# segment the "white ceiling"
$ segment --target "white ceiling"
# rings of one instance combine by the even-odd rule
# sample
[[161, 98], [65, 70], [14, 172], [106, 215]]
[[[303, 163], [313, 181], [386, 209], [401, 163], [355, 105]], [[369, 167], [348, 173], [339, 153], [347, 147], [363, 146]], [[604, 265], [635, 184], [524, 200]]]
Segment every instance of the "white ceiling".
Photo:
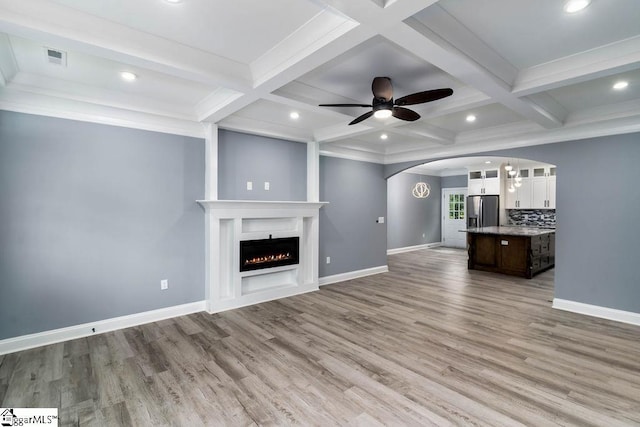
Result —
[[[477, 0], [292, 0], [214, 2], [207, 0], [183, 0], [176, 5], [160, 0], [0, 0], [0, 108], [202, 137], [209, 122], [228, 129], [303, 142], [318, 142], [322, 153], [384, 163], [444, 157], [494, 149], [640, 131], [640, 0], [593, 0], [588, 8], [570, 16], [563, 11], [564, 0], [484, 0], [479, 8]], [[319, 103], [371, 103], [371, 79], [388, 75], [394, 83], [394, 98], [416, 92], [450, 86], [455, 95], [435, 102], [409, 107], [423, 116], [417, 122], [371, 118], [351, 127], [347, 124], [367, 108], [318, 108]], [[45, 59], [45, 47], [67, 51], [67, 67], [51, 65]], [[135, 82], [122, 82], [118, 72], [126, 70], [139, 75]], [[630, 82], [627, 90], [615, 91], [611, 86], [620, 79]], [[471, 113], [478, 118], [471, 124], [464, 119]], [[301, 115], [296, 121], [288, 116], [293, 110]]]

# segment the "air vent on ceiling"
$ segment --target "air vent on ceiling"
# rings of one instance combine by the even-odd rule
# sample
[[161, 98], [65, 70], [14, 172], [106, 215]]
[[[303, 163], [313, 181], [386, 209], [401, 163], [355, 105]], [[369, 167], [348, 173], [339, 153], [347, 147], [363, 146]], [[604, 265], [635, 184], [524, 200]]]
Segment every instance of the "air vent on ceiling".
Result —
[[55, 65], [66, 66], [67, 53], [66, 52], [55, 49], [45, 47], [44, 50], [45, 50], [46, 58], [47, 62]]

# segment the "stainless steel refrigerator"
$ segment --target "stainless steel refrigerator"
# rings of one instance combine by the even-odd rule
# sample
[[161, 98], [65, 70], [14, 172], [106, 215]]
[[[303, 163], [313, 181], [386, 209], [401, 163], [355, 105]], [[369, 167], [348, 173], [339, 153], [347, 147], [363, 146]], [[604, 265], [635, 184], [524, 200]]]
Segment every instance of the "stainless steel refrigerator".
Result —
[[478, 227], [499, 226], [499, 196], [495, 195], [477, 195], [467, 197], [467, 226], [471, 228], [474, 227]]

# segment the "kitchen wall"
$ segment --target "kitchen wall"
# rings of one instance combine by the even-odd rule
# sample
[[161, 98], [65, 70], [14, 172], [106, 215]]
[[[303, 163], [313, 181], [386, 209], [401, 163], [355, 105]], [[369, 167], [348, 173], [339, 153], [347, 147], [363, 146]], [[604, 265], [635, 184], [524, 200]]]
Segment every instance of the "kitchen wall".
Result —
[[[320, 235], [319, 252], [320, 256], [319, 273], [321, 277], [387, 265], [386, 249], [387, 245], [387, 223], [376, 223], [377, 217], [386, 217], [387, 201], [387, 184], [383, 176], [383, 165], [331, 157], [320, 156], [320, 200], [330, 202], [320, 210]], [[326, 264], [326, 257], [331, 257], [331, 264]]]
[[468, 176], [466, 174], [462, 175], [446, 176], [441, 177], [441, 188], [466, 188], [468, 185]]
[[[556, 236], [555, 297], [562, 299], [632, 312], [640, 314], [640, 270], [636, 267], [640, 234], [636, 213], [640, 211], [640, 169], [637, 164], [640, 157], [640, 133], [609, 136], [506, 150], [478, 153], [478, 155], [492, 155], [526, 159], [557, 165], [556, 198], [556, 216], [558, 225]], [[385, 177], [405, 168], [425, 162], [423, 160], [385, 166]]]
[[[204, 141], [199, 139], [47, 117], [0, 111], [0, 302], [0, 339], [12, 337], [202, 300], [204, 296], [204, 214], [195, 201], [204, 197]], [[160, 291], [160, 279], [169, 279], [169, 290]]]
[[[306, 173], [307, 149], [306, 144], [224, 130], [219, 130], [218, 143], [218, 199], [223, 200], [260, 200], [283, 201], [307, 201]], [[253, 190], [247, 190], [247, 181], [252, 181]], [[265, 191], [264, 182], [269, 182], [270, 189]]]
[[[387, 213], [388, 217], [387, 230], [388, 234], [387, 249], [402, 248], [441, 241], [441, 186], [442, 177], [408, 173], [401, 173], [387, 179]], [[430, 185], [431, 191], [429, 198], [421, 199], [414, 198], [411, 191], [416, 182], [425, 182]]]

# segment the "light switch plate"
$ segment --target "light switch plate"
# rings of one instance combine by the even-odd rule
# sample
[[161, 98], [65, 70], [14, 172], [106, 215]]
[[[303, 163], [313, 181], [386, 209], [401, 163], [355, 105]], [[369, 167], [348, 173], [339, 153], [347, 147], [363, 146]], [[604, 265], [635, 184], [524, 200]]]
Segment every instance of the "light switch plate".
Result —
[[385, 221], [385, 217], [378, 217], [378, 221], [376, 222], [380, 223], [384, 223]]
[[249, 190], [249, 191], [253, 189], [253, 185], [251, 181], [247, 181], [247, 185], [246, 186], [247, 190]]
[[264, 190], [268, 190], [266, 191], [270, 190], [270, 183], [268, 182], [264, 182]]

